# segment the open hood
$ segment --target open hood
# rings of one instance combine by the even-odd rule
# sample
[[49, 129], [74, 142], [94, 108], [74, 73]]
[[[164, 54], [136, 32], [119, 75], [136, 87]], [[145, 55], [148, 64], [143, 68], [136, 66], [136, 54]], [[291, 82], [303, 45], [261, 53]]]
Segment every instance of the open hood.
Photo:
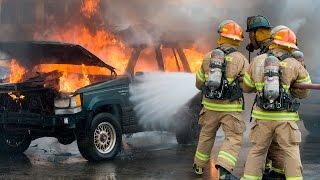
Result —
[[55, 42], [29, 41], [31, 42], [0, 42], [0, 59], [11, 59], [13, 58], [17, 60], [26, 67], [32, 68], [34, 66], [38, 64], [72, 64], [79, 65], [84, 64], [84, 65], [105, 67], [113, 71], [115, 68], [105, 63], [100, 59], [96, 56], [81, 46], [72, 44]]

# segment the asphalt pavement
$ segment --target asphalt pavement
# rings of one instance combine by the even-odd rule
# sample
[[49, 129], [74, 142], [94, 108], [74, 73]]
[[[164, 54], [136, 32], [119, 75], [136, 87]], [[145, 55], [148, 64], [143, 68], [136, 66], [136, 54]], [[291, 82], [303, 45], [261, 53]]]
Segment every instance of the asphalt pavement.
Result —
[[[221, 143], [223, 139], [222, 132], [218, 133], [217, 140], [212, 152], [213, 159], [211, 160], [210, 165], [206, 170], [204, 176], [201, 178], [194, 175], [192, 169], [193, 157], [196, 145], [185, 145], [187, 146], [178, 145], [173, 134], [165, 132], [149, 132], [145, 133], [137, 133], [130, 137], [124, 137], [123, 149], [121, 153], [112, 161], [100, 163], [90, 163], [81, 157], [75, 142], [67, 146], [59, 144], [55, 138], [43, 138], [33, 141], [30, 147], [23, 155], [11, 157], [3, 155], [0, 159], [0, 179], [96, 179], [120, 180], [125, 179], [135, 180], [146, 179], [216, 179], [216, 171], [214, 167], [214, 156], [216, 158], [217, 148]], [[320, 143], [319, 139], [304, 135], [304, 141], [301, 147], [301, 151], [304, 170], [304, 179], [309, 180], [316, 180], [320, 179], [320, 158], [319, 153]], [[234, 174], [239, 176], [243, 173], [243, 169], [248, 148], [248, 141], [246, 138], [241, 154], [240, 160]]]

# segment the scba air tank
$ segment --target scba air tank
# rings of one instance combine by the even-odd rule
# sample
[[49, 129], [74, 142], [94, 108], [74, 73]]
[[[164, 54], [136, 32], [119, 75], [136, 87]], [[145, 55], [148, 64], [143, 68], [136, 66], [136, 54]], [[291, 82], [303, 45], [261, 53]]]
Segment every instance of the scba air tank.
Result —
[[280, 94], [280, 64], [279, 59], [274, 56], [268, 56], [270, 57], [266, 58], [264, 65], [264, 97], [269, 100], [270, 103], [274, 102], [279, 96]]
[[225, 55], [223, 51], [219, 49], [216, 49], [212, 51], [210, 64], [209, 65], [209, 69], [207, 81], [207, 85], [210, 90], [213, 91], [217, 89], [221, 86], [222, 77], [223, 75], [224, 59]]

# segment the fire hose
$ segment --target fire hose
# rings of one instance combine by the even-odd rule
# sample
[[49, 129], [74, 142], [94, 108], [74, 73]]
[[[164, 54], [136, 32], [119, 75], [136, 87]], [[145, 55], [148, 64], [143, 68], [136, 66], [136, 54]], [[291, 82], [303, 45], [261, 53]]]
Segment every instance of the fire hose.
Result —
[[[294, 83], [296, 84], [292, 84], [291, 87], [299, 89], [305, 89], [316, 90], [320, 90], [320, 84], [300, 84]], [[241, 77], [238, 79], [242, 82], [243, 81], [243, 77]]]

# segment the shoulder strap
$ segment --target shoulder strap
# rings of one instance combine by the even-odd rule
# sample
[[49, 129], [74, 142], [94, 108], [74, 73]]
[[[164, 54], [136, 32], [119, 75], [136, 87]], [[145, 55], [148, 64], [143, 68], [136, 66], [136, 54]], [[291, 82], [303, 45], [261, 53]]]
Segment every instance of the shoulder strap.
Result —
[[273, 53], [269, 51], [268, 53], [267, 51], [268, 56], [273, 56], [277, 57], [280, 61], [282, 61], [288, 58], [291, 58], [292, 56], [292, 55], [288, 53], [284, 53], [283, 55], [279, 56], [277, 56]]
[[225, 54], [226, 55], [228, 55], [234, 52], [235, 52], [239, 51], [237, 49], [232, 47], [224, 48], [220, 46], [220, 47], [215, 48], [218, 49], [222, 50]]

